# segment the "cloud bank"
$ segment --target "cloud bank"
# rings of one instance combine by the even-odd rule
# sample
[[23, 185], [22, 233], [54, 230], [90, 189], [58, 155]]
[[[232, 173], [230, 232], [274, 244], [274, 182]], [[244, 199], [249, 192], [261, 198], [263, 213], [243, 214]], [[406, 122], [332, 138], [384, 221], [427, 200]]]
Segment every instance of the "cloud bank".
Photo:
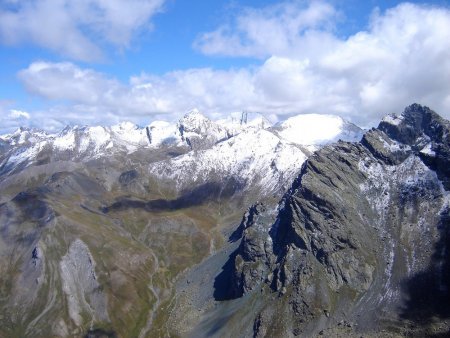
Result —
[[122, 48], [128, 47], [134, 34], [141, 30], [147, 30], [151, 28], [150, 19], [161, 10], [165, 0], [75, 0], [5, 0], [0, 3], [0, 40], [2, 44], [13, 45], [25, 43], [31, 43], [57, 52], [76, 60], [88, 61], [99, 60], [104, 56], [100, 45], [106, 44]]
[[129, 83], [122, 83], [115, 79], [89, 69], [84, 69], [72, 63], [35, 62], [19, 73], [19, 77], [29, 92], [48, 99], [68, 101], [66, 109], [80, 115], [80, 122], [86, 117], [103, 122], [105, 116], [136, 121], [151, 120], [153, 115], [179, 114], [195, 107], [208, 114], [220, 114], [243, 110], [282, 115], [302, 113], [318, 113], [337, 114], [364, 126], [373, 125], [387, 112], [400, 112], [408, 104], [415, 102], [427, 105], [449, 119], [450, 116], [450, 10], [446, 8], [416, 5], [407, 3], [399, 5], [382, 13], [374, 12], [366, 30], [342, 39], [333, 30], [338, 14], [332, 6], [323, 2], [312, 2], [306, 5], [295, 2], [286, 2], [278, 5], [261, 9], [247, 9], [235, 18], [235, 24], [222, 26], [211, 32], [202, 34], [195, 43], [196, 48], [209, 55], [253, 57], [260, 60], [256, 66], [225, 70], [208, 68], [190, 69], [170, 72], [161, 76], [142, 74], [130, 78]]

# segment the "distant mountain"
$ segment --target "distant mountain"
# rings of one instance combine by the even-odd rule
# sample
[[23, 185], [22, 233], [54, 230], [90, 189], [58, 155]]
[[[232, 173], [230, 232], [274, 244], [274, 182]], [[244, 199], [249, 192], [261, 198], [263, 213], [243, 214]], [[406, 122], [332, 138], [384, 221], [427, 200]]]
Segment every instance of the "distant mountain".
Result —
[[[0, 174], [17, 173], [25, 167], [58, 161], [70, 161], [81, 162], [93, 159], [104, 158], [135, 153], [141, 151], [165, 153], [167, 158], [183, 154], [187, 156], [156, 165], [151, 170], [159, 173], [164, 178], [180, 177], [179, 184], [184, 186], [194, 178], [209, 176], [213, 169], [217, 174], [247, 180], [273, 168], [275, 176], [287, 173], [287, 183], [309, 153], [324, 144], [335, 141], [340, 138], [347, 140], [362, 137], [362, 130], [336, 116], [304, 115], [289, 119], [285, 122], [273, 127], [260, 115], [238, 119], [232, 117], [214, 122], [195, 110], [187, 114], [175, 124], [156, 120], [143, 129], [129, 122], [109, 127], [98, 126], [90, 127], [67, 127], [57, 135], [34, 129], [20, 128], [12, 134], [1, 136]], [[181, 177], [187, 170], [182, 170], [184, 166], [192, 168], [195, 162], [195, 173], [189, 172], [189, 177]], [[310, 132], [317, 129], [316, 137]], [[274, 178], [270, 184], [275, 184], [278, 179]], [[330, 129], [324, 129], [324, 122], [328, 125]], [[303, 151], [297, 152], [298, 147], [303, 147]], [[292, 137], [297, 134], [297, 139]]]
[[[263, 203], [269, 219], [275, 219], [278, 202], [298, 175], [305, 160], [317, 150], [340, 139], [353, 140], [361, 138], [363, 130], [335, 116], [306, 115], [292, 118], [273, 126], [262, 115], [239, 113], [214, 122], [197, 111], [192, 111], [175, 123], [155, 121], [142, 128], [130, 123], [122, 123], [116, 126], [68, 127], [59, 133], [51, 134], [39, 130], [21, 128], [12, 134], [0, 136], [0, 322], [0, 337], [145, 337], [170, 336], [176, 331], [171, 318], [182, 314], [178, 305], [179, 290], [194, 267], [205, 261], [216, 260], [215, 268], [220, 269], [219, 259], [228, 246], [227, 239], [232, 235], [236, 238], [250, 230], [238, 226], [246, 209], [257, 202]], [[213, 288], [213, 275], [199, 275], [208, 286], [197, 282], [195, 288]], [[201, 315], [196, 308], [189, 316]]]

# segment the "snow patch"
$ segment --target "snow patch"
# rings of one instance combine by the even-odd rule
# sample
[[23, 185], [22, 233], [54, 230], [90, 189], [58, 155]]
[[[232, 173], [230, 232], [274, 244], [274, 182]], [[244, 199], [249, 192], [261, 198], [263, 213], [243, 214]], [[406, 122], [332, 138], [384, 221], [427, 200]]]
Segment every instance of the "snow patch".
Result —
[[404, 117], [403, 116], [399, 116], [395, 114], [388, 114], [382, 119], [382, 123], [383, 122], [396, 126], [400, 125], [404, 119]]
[[57, 137], [54, 138], [53, 145], [55, 147], [59, 150], [61, 151], [70, 150], [74, 150], [76, 144], [75, 133], [71, 130], [66, 130], [68, 131], [62, 133]]
[[385, 149], [388, 149], [389, 151], [394, 153], [400, 151], [410, 151], [411, 149], [411, 147], [409, 146], [391, 139], [389, 139], [389, 142], [380, 135], [379, 135], [378, 139], [379, 139]]
[[432, 144], [430, 143], [426, 145], [420, 152], [420, 153], [433, 157], [437, 156], [436, 155], [436, 154], [434, 150], [432, 150]]

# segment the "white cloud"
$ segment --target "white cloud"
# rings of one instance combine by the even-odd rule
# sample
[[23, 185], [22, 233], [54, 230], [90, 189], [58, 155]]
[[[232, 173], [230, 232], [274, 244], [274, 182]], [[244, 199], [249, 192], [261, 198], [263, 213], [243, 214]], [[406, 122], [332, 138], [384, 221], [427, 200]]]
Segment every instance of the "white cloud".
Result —
[[24, 111], [19, 110], [11, 109], [8, 115], [9, 118], [12, 119], [24, 119], [29, 120], [30, 118], [30, 114]]
[[334, 21], [339, 13], [329, 4], [323, 1], [288, 1], [258, 9], [245, 7], [232, 23], [222, 25], [214, 31], [202, 34], [194, 43], [194, 47], [198, 49], [205, 54], [212, 55], [216, 54], [228, 56], [242, 56], [264, 58], [272, 55], [285, 56], [291, 56], [301, 54], [312, 55], [316, 54], [316, 40], [320, 39], [322, 43], [333, 44], [335, 39], [329, 32], [334, 26]]
[[[292, 1], [260, 9], [248, 9], [237, 15], [235, 26], [220, 26], [217, 30], [202, 35], [195, 45], [206, 54], [264, 57], [265, 61], [255, 74], [254, 84], [261, 95], [260, 101], [269, 109], [303, 112], [312, 111], [343, 114], [360, 123], [374, 123], [386, 111], [401, 111], [405, 105], [416, 101], [430, 106], [450, 118], [449, 94], [450, 82], [450, 14], [449, 8], [415, 5], [407, 3], [401, 4], [383, 13], [375, 10], [367, 29], [345, 39], [340, 38], [329, 29], [340, 15], [329, 4], [313, 1], [309, 3]], [[275, 40], [274, 32], [281, 35]]]
[[[131, 78], [127, 84], [89, 69], [83, 69], [71, 63], [55, 63], [37, 62], [20, 72], [19, 77], [29, 91], [49, 99], [67, 100], [71, 102], [65, 109], [73, 113], [70, 118], [62, 112], [64, 107], [49, 112], [48, 116], [61, 121], [78, 121], [82, 124], [108, 120], [129, 119], [135, 121], [148, 122], [156, 115], [167, 114], [176, 115], [195, 107], [208, 114], [218, 114], [241, 110], [257, 111], [269, 114], [320, 113], [338, 114], [362, 125], [375, 124], [385, 113], [402, 111], [405, 106], [415, 102], [427, 105], [445, 117], [450, 118], [450, 15], [449, 9], [402, 4], [382, 14], [374, 15], [367, 31], [360, 32], [346, 39], [341, 39], [328, 32], [315, 31], [307, 34], [309, 40], [308, 45], [318, 52], [313, 55], [306, 53], [268, 56], [260, 65], [246, 68], [223, 70], [204, 68], [170, 72], [161, 76], [143, 74]], [[331, 44], [322, 39], [324, 35], [328, 36]], [[284, 17], [279, 16], [280, 25]]]
[[30, 122], [31, 117], [29, 113], [24, 111], [9, 108], [15, 103], [10, 101], [0, 100], [0, 135], [6, 133], [11, 132], [16, 129], [20, 126], [28, 126]]
[[28, 90], [38, 95], [49, 99], [58, 100], [68, 100], [83, 104], [97, 104], [109, 96], [111, 92], [117, 91], [121, 86], [117, 81], [109, 79], [105, 76], [92, 70], [86, 69], [82, 69], [69, 62], [61, 63], [34, 62], [25, 70], [20, 71], [18, 76]]
[[151, 29], [150, 18], [160, 11], [165, 0], [130, 0], [126, 1], [118, 0], [22, 0], [14, 1], [0, 2], [0, 42], [4, 44], [17, 44], [30, 42], [42, 47], [50, 49], [74, 59], [86, 61], [97, 60], [102, 57], [102, 49], [98, 46], [106, 43], [122, 48], [127, 48], [134, 34], [141, 29]]
[[156, 76], [144, 74], [131, 78], [129, 84], [123, 84], [102, 74], [89, 69], [83, 69], [71, 63], [61, 63], [35, 62], [19, 73], [19, 78], [26, 87], [28, 91], [48, 99], [69, 100], [81, 110], [92, 111], [93, 107], [98, 111], [103, 111], [132, 118], [138, 116], [160, 114], [169, 114], [184, 111], [193, 107], [198, 107], [205, 111], [222, 111], [231, 107], [238, 109], [256, 97], [252, 83], [252, 73], [245, 69], [233, 71], [216, 71], [209, 68], [170, 72], [163, 76]]

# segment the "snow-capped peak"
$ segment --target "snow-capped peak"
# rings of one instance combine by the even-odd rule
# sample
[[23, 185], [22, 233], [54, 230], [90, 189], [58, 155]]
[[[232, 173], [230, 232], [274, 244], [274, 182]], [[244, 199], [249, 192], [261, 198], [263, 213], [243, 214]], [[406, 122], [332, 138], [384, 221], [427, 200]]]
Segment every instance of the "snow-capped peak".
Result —
[[123, 122], [112, 127], [94, 126], [81, 126], [66, 127], [59, 135], [54, 135], [51, 139], [54, 147], [60, 151], [72, 150], [76, 150], [80, 155], [97, 156], [101, 155], [102, 149], [108, 149], [115, 147], [119, 150], [123, 150], [129, 152], [133, 152], [140, 146], [147, 146], [148, 142], [145, 130], [130, 122]]
[[202, 114], [199, 110], [195, 108], [186, 113], [182, 119], [183, 120], [198, 121], [202, 121], [209, 120], [206, 116]]
[[350, 141], [355, 141], [359, 140], [363, 133], [363, 130], [356, 126], [346, 121], [340, 117], [332, 115], [310, 114], [304, 114], [291, 117], [273, 127], [280, 137], [286, 140], [297, 144], [318, 146], [337, 141], [339, 139]]
[[43, 139], [44, 139], [50, 135], [46, 132], [38, 129], [23, 127], [19, 127], [17, 130], [10, 134], [2, 135], [1, 138], [4, 142], [9, 143], [11, 146], [22, 145], [26, 143], [33, 143], [38, 142]]
[[179, 120], [178, 124], [184, 131], [189, 132], [195, 132], [199, 134], [203, 134], [207, 133], [208, 128], [213, 122], [208, 118], [202, 114], [196, 109], [194, 109], [187, 113], [183, 118]]
[[178, 122], [177, 126], [182, 140], [188, 144], [192, 148], [196, 148], [196, 149], [208, 147], [216, 142], [230, 137], [228, 130], [222, 126], [212, 121], [197, 110], [193, 110], [187, 114]]
[[[262, 173], [268, 170], [266, 164], [270, 164], [275, 176], [282, 172], [295, 173], [307, 153], [303, 150], [314, 151], [324, 144], [342, 139], [354, 141], [361, 137], [362, 130], [337, 116], [315, 114], [294, 116], [270, 128], [270, 122], [261, 115], [253, 113], [238, 112], [230, 114], [227, 118], [216, 121], [212, 121], [197, 110], [192, 110], [175, 124], [163, 121], [155, 121], [146, 127], [141, 128], [130, 122], [124, 122], [110, 127], [98, 126], [79, 126], [67, 127], [57, 135], [23, 128], [0, 139], [0, 145], [4, 155], [3, 168], [13, 168], [22, 163], [30, 166], [42, 151], [56, 159], [69, 158], [77, 161], [105, 156], [115, 153], [130, 153], [146, 148], [153, 149], [163, 147], [181, 147], [189, 154], [172, 163], [176, 170], [182, 170], [184, 164], [178, 162], [184, 159], [190, 159], [194, 168], [198, 156], [202, 163], [197, 168], [204, 167], [205, 171], [223, 169], [224, 174], [232, 169], [234, 174], [249, 178], [254, 170]], [[263, 154], [267, 152], [276, 152], [276, 157]], [[189, 152], [189, 148], [198, 152]], [[270, 180], [271, 184], [278, 180]]]

